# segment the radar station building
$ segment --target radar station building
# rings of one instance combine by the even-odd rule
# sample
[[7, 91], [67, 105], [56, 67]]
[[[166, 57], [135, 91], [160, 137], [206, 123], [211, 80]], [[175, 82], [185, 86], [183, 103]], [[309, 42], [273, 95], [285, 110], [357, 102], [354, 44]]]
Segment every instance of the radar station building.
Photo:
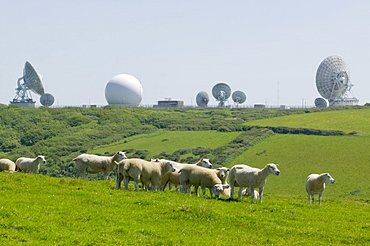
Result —
[[163, 108], [180, 108], [184, 107], [184, 101], [178, 100], [160, 100], [162, 101], [158, 101], [158, 105], [154, 105], [154, 107]]

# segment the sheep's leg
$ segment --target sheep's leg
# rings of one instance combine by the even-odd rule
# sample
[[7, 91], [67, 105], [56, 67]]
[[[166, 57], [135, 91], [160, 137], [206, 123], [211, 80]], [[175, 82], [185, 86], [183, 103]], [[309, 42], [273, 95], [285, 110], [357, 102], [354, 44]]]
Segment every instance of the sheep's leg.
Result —
[[308, 193], [308, 204], [311, 204], [311, 195], [312, 194]]
[[319, 193], [318, 198], [318, 204], [321, 205], [322, 195], [322, 193]]
[[117, 172], [116, 185], [116, 189], [120, 189], [122, 180], [123, 180], [123, 175], [122, 175], [118, 173]]
[[311, 203], [313, 206], [314, 202], [314, 194], [311, 194]]
[[198, 189], [199, 191], [199, 187], [198, 186], [194, 186], [195, 193], [197, 197], [199, 196]]
[[138, 185], [139, 182], [138, 181], [134, 181], [135, 188], [136, 192], [139, 192], [139, 183]]
[[125, 188], [125, 190], [128, 190], [128, 185], [130, 178], [126, 176], [124, 176], [123, 180]]
[[238, 195], [239, 199], [242, 199], [242, 192], [243, 188], [241, 185], [238, 192]]
[[251, 186], [249, 189], [250, 189], [251, 197], [251, 203], [254, 203], [254, 197], [255, 199], [254, 192], [254, 187]]
[[[206, 187], [202, 187], [201, 190], [202, 188], [202, 192], [204, 199], [206, 196]], [[212, 192], [210, 189], [211, 195], [211, 199], [212, 197]]]
[[[264, 187], [261, 187], [259, 190], [259, 198], [261, 204], [262, 202], [263, 195]], [[251, 194], [254, 196], [254, 190]]]
[[108, 180], [108, 175], [110, 175], [106, 172], [104, 172], [103, 180]]

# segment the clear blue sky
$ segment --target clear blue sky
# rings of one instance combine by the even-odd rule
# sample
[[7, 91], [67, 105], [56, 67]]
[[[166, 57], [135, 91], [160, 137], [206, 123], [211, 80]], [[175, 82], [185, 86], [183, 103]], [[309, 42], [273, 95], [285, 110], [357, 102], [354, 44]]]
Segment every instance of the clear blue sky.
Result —
[[[143, 83], [144, 95], [141, 105], [151, 105], [164, 98], [181, 99], [188, 105], [195, 105], [195, 98], [198, 92], [204, 90], [210, 95], [210, 105], [218, 104], [211, 96], [212, 86], [221, 81], [228, 83], [233, 91], [242, 89], [247, 95], [246, 106], [258, 103], [296, 105], [312, 105], [318, 94], [315, 84], [316, 70], [322, 60], [331, 55], [338, 55], [344, 58], [350, 70], [354, 95], [360, 99], [359, 105], [370, 101], [369, 69], [370, 65], [370, 1], [356, 0], [265, 1], [163, 0], [100, 1], [84, 0], [73, 1], [25, 0], [0, 0], [0, 103], [7, 104], [14, 98], [17, 79], [21, 77], [25, 61], [29, 61], [43, 77], [43, 82], [46, 92], [53, 94], [56, 100], [54, 105], [79, 105], [88, 104], [107, 105], [104, 94], [106, 83], [117, 74], [125, 73], [133, 75]], [[39, 95], [33, 95], [34, 99], [39, 103]]]

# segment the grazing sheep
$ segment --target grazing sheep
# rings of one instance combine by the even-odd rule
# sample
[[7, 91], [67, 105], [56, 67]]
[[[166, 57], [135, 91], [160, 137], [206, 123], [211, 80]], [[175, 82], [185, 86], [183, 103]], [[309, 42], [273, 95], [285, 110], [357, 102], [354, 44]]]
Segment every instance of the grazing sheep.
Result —
[[116, 163], [122, 160], [127, 158], [125, 154], [125, 152], [116, 152], [113, 156], [107, 157], [109, 156], [100, 156], [89, 154], [82, 154], [72, 160], [76, 162], [77, 169], [78, 168], [77, 172], [77, 176], [83, 175], [81, 177], [85, 178], [86, 173], [90, 173], [94, 174], [96, 173], [103, 172], [104, 174], [103, 179], [108, 180], [108, 176], [109, 174], [113, 169], [116, 165]]
[[[242, 197], [247, 197], [251, 195], [250, 191], [247, 187], [247, 189], [242, 190]], [[226, 188], [228, 189], [223, 189], [225, 190], [221, 193], [224, 194], [222, 195], [229, 196], [230, 198], [231, 188]], [[254, 190], [254, 193], [255, 199], [259, 199], [259, 192], [256, 190]]]
[[45, 156], [42, 156], [40, 155], [35, 158], [31, 158], [21, 157], [16, 160], [16, 167], [23, 172], [28, 173], [39, 173], [40, 165], [40, 163], [46, 163]]
[[335, 180], [331, 177], [329, 173], [324, 173], [322, 174], [312, 174], [307, 177], [306, 184], [306, 190], [308, 194], [308, 202], [310, 205], [310, 197], [312, 200], [312, 204], [314, 204], [314, 194], [318, 194], [318, 204], [321, 205], [322, 195], [324, 191], [325, 187], [325, 183], [330, 183], [334, 184]]
[[180, 183], [183, 187], [186, 192], [187, 190], [190, 195], [190, 189], [188, 189], [188, 186], [191, 185], [195, 187], [195, 192], [196, 196], [199, 196], [198, 191], [200, 185], [204, 197], [206, 194], [206, 188], [208, 188], [212, 199], [214, 193], [218, 199], [224, 188], [228, 188], [230, 186], [227, 184], [222, 184], [221, 180], [218, 177], [214, 170], [204, 168], [194, 165], [184, 166], [180, 171]]
[[[180, 170], [184, 167], [190, 165], [190, 166], [194, 166], [194, 165], [206, 168], [212, 168], [212, 164], [210, 163], [209, 159], [205, 159], [201, 158], [197, 163], [191, 164], [180, 163], [164, 159], [153, 159], [151, 160], [156, 162], [161, 161], [167, 161], [171, 162], [173, 166], [177, 171], [173, 172], [169, 172], [162, 177], [162, 183], [160, 189], [163, 191], [168, 183], [171, 188], [171, 185], [179, 186], [180, 184], [179, 177], [180, 175], [179, 170]], [[181, 186], [179, 190], [182, 190]]]
[[231, 189], [230, 197], [233, 199], [234, 191], [234, 187], [240, 187], [238, 195], [240, 199], [242, 197], [242, 193], [243, 187], [249, 187], [251, 195], [251, 202], [254, 203], [254, 197], [255, 199], [254, 190], [255, 188], [259, 188], [259, 199], [261, 204], [262, 202], [264, 186], [266, 183], [267, 176], [270, 174], [279, 175], [280, 171], [277, 164], [267, 164], [263, 169], [253, 168], [249, 166], [245, 165], [236, 165], [231, 168], [229, 176], [229, 180]]
[[5, 171], [14, 172], [16, 166], [14, 162], [8, 159], [0, 159], [0, 171]]
[[135, 184], [135, 190], [139, 191], [138, 182], [143, 182], [144, 183], [147, 191], [148, 184], [151, 183], [151, 190], [156, 192], [161, 181], [163, 176], [168, 172], [173, 172], [176, 170], [173, 166], [171, 162], [167, 161], [150, 162], [145, 160], [132, 158], [134, 159], [126, 159], [118, 163], [116, 184], [116, 188], [120, 190], [120, 185], [123, 179], [125, 188], [128, 191], [128, 181], [133, 180]]

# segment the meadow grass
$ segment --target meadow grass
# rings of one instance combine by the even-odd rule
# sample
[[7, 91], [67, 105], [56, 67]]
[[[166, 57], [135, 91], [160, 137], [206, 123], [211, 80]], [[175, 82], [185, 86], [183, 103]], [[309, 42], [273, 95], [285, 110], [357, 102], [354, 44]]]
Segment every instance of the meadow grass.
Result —
[[118, 150], [125, 150], [129, 149], [142, 150], [148, 150], [150, 156], [158, 155], [164, 151], [167, 153], [172, 153], [179, 149], [191, 149], [199, 147], [215, 149], [216, 148], [224, 145], [231, 141], [241, 134], [243, 132], [229, 132], [207, 131], [167, 131], [162, 130], [149, 134], [143, 134], [136, 136], [125, 138], [125, 140], [105, 146], [101, 146], [91, 151], [95, 153], [101, 153], [108, 152], [113, 153]]
[[269, 177], [266, 186], [266, 191], [282, 194], [305, 195], [305, 181], [308, 175], [312, 173], [319, 173], [329, 172], [337, 182], [334, 185], [328, 184], [324, 194], [324, 198], [329, 197], [337, 198], [370, 199], [370, 192], [369, 173], [370, 169], [368, 149], [370, 145], [370, 137], [356, 136], [324, 136], [280, 134], [276, 134], [253, 146], [235, 159], [229, 165], [230, 167], [235, 164], [246, 164], [255, 167], [263, 168], [268, 163], [275, 163], [280, 164], [279, 168], [282, 173], [277, 177]]
[[272, 118], [267, 118], [258, 120], [254, 120], [246, 122], [245, 125], [271, 126], [276, 127], [282, 126], [294, 128], [308, 128], [326, 130], [340, 130], [349, 133], [353, 131], [356, 131], [364, 135], [370, 135], [370, 108], [361, 108], [363, 109], [341, 110], [331, 111], [317, 112], [302, 114], [298, 114], [278, 117]]
[[199, 197], [175, 192], [134, 192], [131, 184], [130, 191], [114, 189], [114, 181], [89, 181], [67, 178], [55, 178], [39, 175], [30, 175], [19, 173], [0, 173], [0, 244], [5, 245], [133, 245], [289, 245], [297, 244], [308, 245], [365, 245], [370, 243], [370, 205], [368, 201], [334, 198], [326, 199], [322, 206], [306, 204], [306, 198], [301, 196], [278, 194], [266, 192], [263, 204], [250, 204], [249, 199], [231, 201], [223, 197], [219, 200]]

